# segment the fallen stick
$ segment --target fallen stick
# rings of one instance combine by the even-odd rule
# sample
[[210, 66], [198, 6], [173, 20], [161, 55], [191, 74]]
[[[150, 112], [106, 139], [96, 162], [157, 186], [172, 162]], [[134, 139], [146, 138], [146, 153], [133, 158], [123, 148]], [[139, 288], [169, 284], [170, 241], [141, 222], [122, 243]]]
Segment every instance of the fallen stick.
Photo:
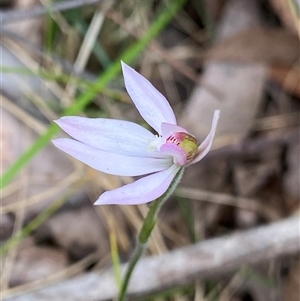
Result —
[[278, 146], [284, 146], [291, 143], [297, 143], [300, 138], [299, 132], [299, 128], [293, 128], [295, 129], [288, 130], [284, 132], [280, 131], [277, 133], [273, 133], [272, 135], [259, 137], [254, 139], [241, 140], [211, 151], [207, 156], [206, 160], [209, 159], [218, 158], [222, 157], [222, 159], [229, 157], [239, 158], [251, 155], [260, 154], [267, 150], [273, 149]]
[[[268, 225], [218, 238], [211, 239], [158, 256], [147, 257], [141, 260], [133, 274], [129, 290], [130, 300], [165, 290], [172, 287], [181, 286], [197, 280], [212, 278], [217, 278], [239, 269], [243, 266], [248, 266], [284, 256], [293, 255], [300, 252], [300, 244], [299, 217], [297, 216]], [[77, 301], [101, 301], [113, 299], [118, 294], [113, 269], [103, 272], [93, 272], [55, 284], [49, 287], [15, 296], [4, 297], [4, 301], [46, 301], [50, 300], [63, 301], [68, 300]], [[121, 267], [122, 273], [126, 267], [126, 264]]]

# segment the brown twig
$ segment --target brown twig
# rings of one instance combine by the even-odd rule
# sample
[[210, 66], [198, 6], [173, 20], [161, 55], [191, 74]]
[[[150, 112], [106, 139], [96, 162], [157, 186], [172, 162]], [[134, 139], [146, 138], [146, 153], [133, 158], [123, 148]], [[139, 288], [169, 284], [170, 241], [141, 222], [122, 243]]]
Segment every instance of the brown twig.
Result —
[[299, 127], [291, 130], [277, 132], [272, 135], [266, 135], [256, 138], [240, 141], [236, 143], [232, 143], [223, 147], [213, 150], [207, 155], [207, 158], [224, 157], [230, 157], [234, 156], [237, 157], [242, 156], [244, 157], [248, 155], [253, 155], [261, 153], [267, 149], [273, 148], [277, 146], [282, 146], [299, 141], [300, 135]]
[[[209, 278], [218, 278], [246, 266], [263, 262], [282, 256], [293, 255], [300, 252], [299, 216], [264, 226], [219, 238], [207, 240], [197, 244], [179, 249], [163, 255], [150, 257], [142, 259], [134, 272], [129, 291], [130, 300], [158, 292], [173, 287], [180, 286], [198, 280]], [[98, 300], [111, 300], [117, 295], [117, 288], [113, 270], [109, 269], [105, 272], [95, 272], [80, 276], [43, 289], [4, 299], [6, 301], [43, 301], [50, 300], [65, 301], [67, 295], [67, 300], [83, 300], [87, 301]], [[127, 265], [122, 265], [123, 273]]]
[[192, 200], [200, 201], [204, 202], [208, 202], [221, 205], [230, 206], [256, 212], [267, 218], [269, 220], [276, 220], [280, 217], [274, 208], [271, 208], [263, 203], [258, 199], [248, 198], [222, 193], [213, 192], [194, 188], [180, 187], [175, 193], [177, 196], [191, 199]]

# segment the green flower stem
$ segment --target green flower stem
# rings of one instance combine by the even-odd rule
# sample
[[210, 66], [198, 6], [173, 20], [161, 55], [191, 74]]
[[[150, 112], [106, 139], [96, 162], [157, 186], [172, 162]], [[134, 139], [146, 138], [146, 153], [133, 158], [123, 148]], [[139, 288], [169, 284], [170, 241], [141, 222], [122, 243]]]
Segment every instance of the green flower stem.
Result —
[[181, 168], [177, 173], [169, 188], [162, 196], [155, 200], [150, 204], [148, 213], [144, 221], [141, 229], [138, 236], [136, 246], [133, 253], [128, 265], [127, 269], [122, 282], [121, 287], [119, 294], [118, 301], [122, 301], [126, 300], [125, 298], [131, 276], [137, 263], [143, 254], [146, 249], [148, 241], [155, 226], [160, 209], [165, 202], [172, 194], [179, 183], [182, 177], [185, 168]]

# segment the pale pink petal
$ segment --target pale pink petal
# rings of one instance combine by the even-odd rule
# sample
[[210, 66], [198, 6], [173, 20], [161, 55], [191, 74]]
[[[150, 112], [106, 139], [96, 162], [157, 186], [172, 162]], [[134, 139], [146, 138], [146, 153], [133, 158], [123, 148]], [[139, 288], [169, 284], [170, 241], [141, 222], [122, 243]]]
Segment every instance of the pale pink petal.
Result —
[[180, 167], [176, 165], [174, 165], [163, 171], [147, 176], [138, 180], [134, 182], [113, 190], [107, 191], [101, 195], [94, 205], [114, 204], [125, 205], [134, 205], [146, 203], [150, 202], [156, 199], [165, 193], [167, 190], [178, 171], [179, 171]]
[[188, 166], [197, 162], [204, 158], [207, 154], [211, 148], [215, 134], [220, 112], [219, 110], [216, 110], [214, 113], [211, 130], [210, 131], [208, 135], [198, 148], [198, 152], [194, 159], [188, 164]]
[[164, 122], [161, 125], [161, 132], [163, 137], [168, 137], [174, 133], [179, 132], [188, 133], [185, 129], [177, 125], [171, 124]]
[[139, 112], [144, 119], [157, 133], [161, 134], [161, 123], [166, 122], [172, 124], [177, 124], [175, 116], [173, 111], [169, 103], [163, 95], [158, 91], [154, 87], [150, 82], [141, 75], [134, 70], [123, 62], [122, 61], [122, 66], [125, 84], [127, 91]]
[[55, 146], [80, 161], [99, 171], [114, 175], [127, 176], [135, 176], [147, 174], [163, 170], [172, 166], [173, 162], [171, 157], [161, 158], [153, 158], [130, 156], [112, 153], [93, 148], [75, 140], [66, 138], [60, 138], [52, 141]]
[[156, 138], [151, 132], [137, 124], [131, 122], [120, 120], [100, 118], [89, 118], [73, 116], [66, 116], [68, 117], [63, 117], [55, 121], [65, 132], [75, 139], [87, 145], [95, 148], [113, 153], [116, 153], [126, 155], [152, 157], [162, 157], [160, 153], [154, 149], [149, 149], [149, 141], [150, 141]]
[[165, 143], [160, 147], [160, 151], [165, 154], [173, 157], [173, 162], [178, 165], [182, 166], [186, 164], [187, 162], [187, 156], [185, 152], [178, 146], [176, 144], [170, 143]]

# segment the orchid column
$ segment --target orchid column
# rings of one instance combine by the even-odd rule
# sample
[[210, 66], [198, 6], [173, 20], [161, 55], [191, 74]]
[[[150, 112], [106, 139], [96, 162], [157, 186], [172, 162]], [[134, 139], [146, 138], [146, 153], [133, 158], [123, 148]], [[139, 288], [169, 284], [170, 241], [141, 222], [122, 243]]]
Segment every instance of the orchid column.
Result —
[[153, 201], [150, 205], [149, 211], [138, 237], [138, 241], [120, 292], [119, 301], [124, 300], [130, 277], [135, 265], [143, 252], [156, 222], [158, 212], [163, 203], [167, 200], [178, 184], [183, 173], [184, 168], [201, 160], [210, 150], [214, 137], [219, 116], [219, 111], [215, 111], [210, 132], [204, 141], [199, 145], [196, 138], [178, 125], [173, 111], [170, 105], [163, 95], [155, 89], [150, 82], [134, 70], [122, 62], [122, 67], [126, 88], [140, 114], [156, 133], [154, 134], [143, 127], [130, 121], [100, 118], [90, 118], [71, 116], [61, 118], [55, 121], [63, 130], [74, 139], [62, 138], [53, 140], [54, 145], [63, 151], [95, 169], [105, 173], [122, 176], [134, 176], [147, 175], [134, 182], [113, 190], [104, 192], [95, 203], [95, 205], [115, 204], [124, 205], [134, 205], [146, 203]]

